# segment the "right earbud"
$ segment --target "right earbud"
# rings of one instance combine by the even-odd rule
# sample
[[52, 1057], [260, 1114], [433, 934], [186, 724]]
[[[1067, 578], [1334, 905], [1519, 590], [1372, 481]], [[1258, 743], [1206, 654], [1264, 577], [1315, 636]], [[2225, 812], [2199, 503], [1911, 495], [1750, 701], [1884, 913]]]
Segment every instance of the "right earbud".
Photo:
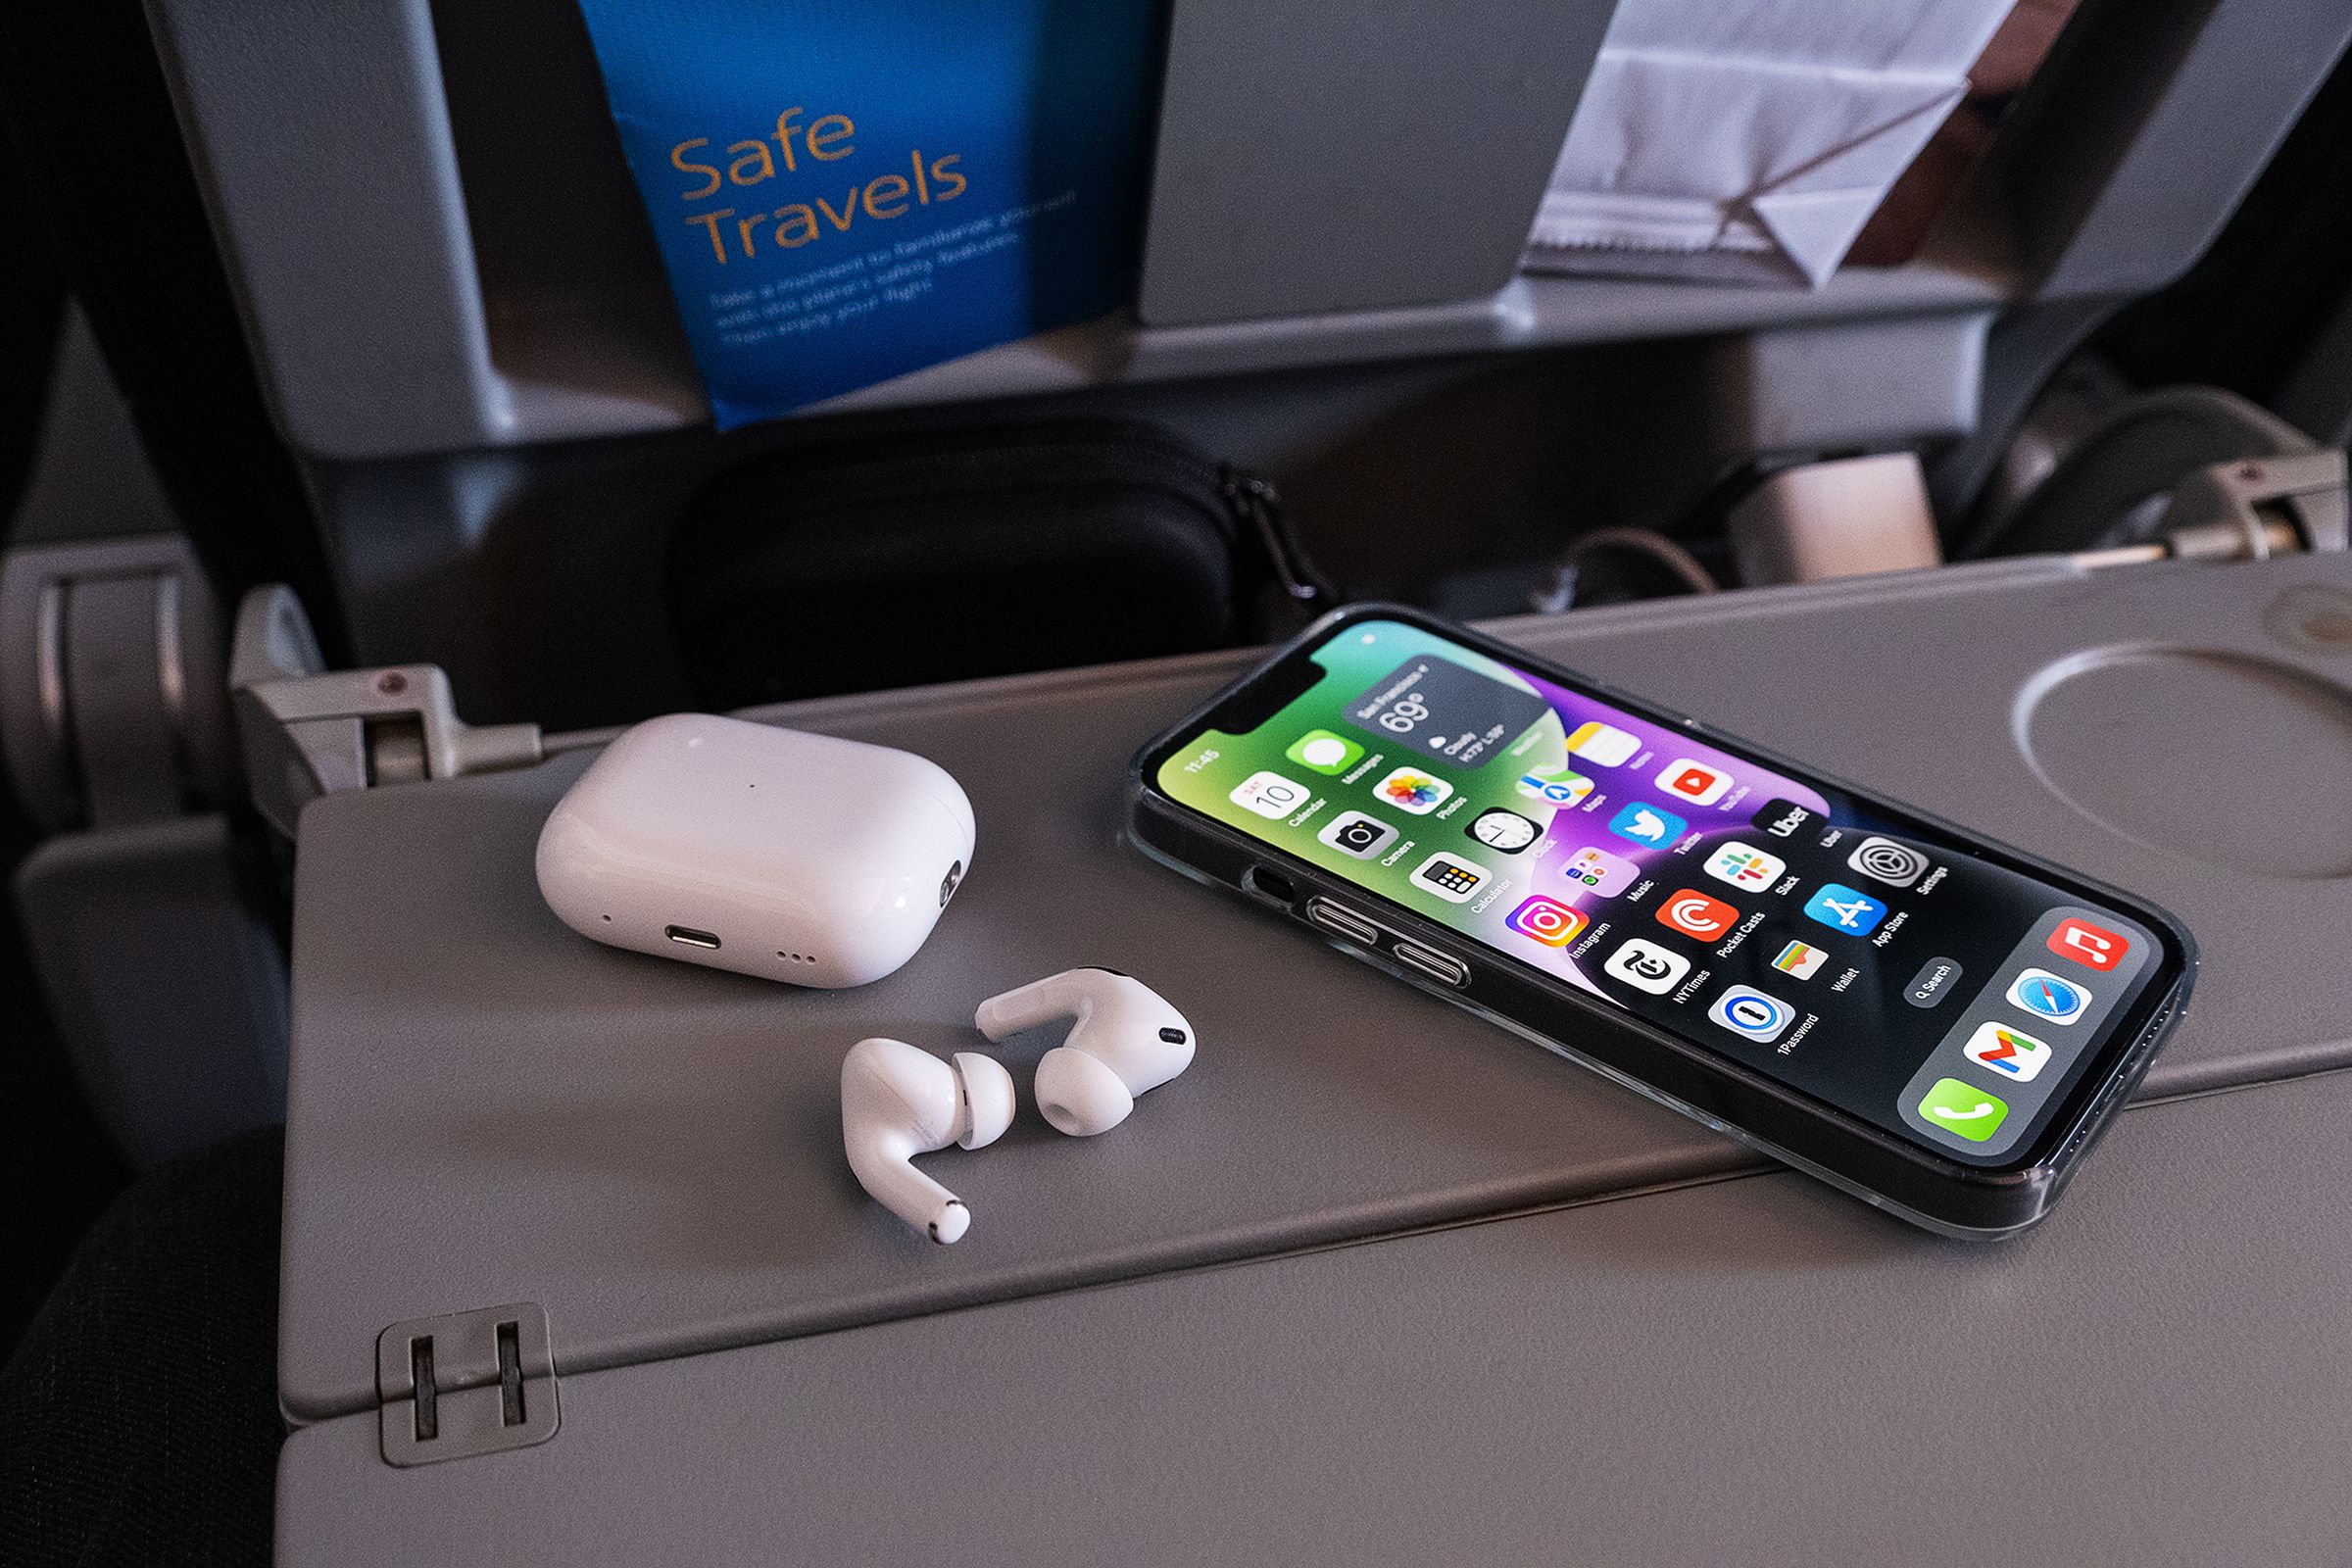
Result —
[[1127, 975], [1102, 968], [1082, 968], [1061, 972], [981, 1003], [974, 1022], [992, 1043], [1047, 1022], [1067, 1018], [1076, 1020], [1064, 1043], [1040, 1058], [1033, 1086], [1041, 1112], [1058, 1131], [1075, 1136], [1099, 1135], [1127, 1118], [1136, 1097], [1180, 1075], [1193, 1059], [1196, 1039], [1187, 1020], [1149, 987]]
[[902, 1041], [871, 1037], [855, 1045], [844, 1059], [841, 1076], [843, 1136], [848, 1160], [860, 1185], [880, 1202], [941, 1244], [955, 1243], [969, 1226], [970, 1212], [953, 1193], [911, 1165], [910, 1156], [955, 1145], [973, 1150], [996, 1141], [1012, 1121], [1015, 1089], [1006, 1069], [993, 1058], [974, 1053], [956, 1053], [952, 1064]]

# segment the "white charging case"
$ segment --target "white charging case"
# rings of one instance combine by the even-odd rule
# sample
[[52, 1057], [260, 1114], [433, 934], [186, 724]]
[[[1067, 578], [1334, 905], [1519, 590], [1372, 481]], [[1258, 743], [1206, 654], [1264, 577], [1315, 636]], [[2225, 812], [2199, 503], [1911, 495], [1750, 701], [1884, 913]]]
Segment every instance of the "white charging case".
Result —
[[920, 949], [971, 862], [975, 816], [961, 788], [943, 767], [905, 751], [711, 715], [674, 714], [640, 722], [612, 741], [557, 805], [538, 840], [535, 877], [550, 909], [577, 932], [615, 947], [813, 988], [862, 985], [893, 973]]

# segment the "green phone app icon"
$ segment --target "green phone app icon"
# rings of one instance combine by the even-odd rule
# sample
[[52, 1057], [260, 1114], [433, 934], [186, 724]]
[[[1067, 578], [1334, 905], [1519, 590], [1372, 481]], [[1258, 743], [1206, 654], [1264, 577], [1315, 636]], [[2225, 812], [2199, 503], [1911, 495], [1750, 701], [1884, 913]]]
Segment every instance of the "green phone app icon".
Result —
[[2009, 1107], [2002, 1100], [1951, 1077], [1945, 1077], [1937, 1080], [1919, 1103], [1918, 1114], [1931, 1123], [1967, 1140], [1980, 1143], [1989, 1140], [2006, 1119]]
[[1284, 756], [1293, 762], [1319, 773], [1338, 774], [1352, 766], [1366, 753], [1363, 745], [1328, 730], [1314, 728], [1292, 744]]

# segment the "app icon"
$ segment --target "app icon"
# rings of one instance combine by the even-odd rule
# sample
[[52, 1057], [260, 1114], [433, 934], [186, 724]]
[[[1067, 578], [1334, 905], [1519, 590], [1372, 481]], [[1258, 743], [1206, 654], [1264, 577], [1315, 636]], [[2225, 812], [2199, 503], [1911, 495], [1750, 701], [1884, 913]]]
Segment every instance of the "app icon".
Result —
[[1274, 772], [1261, 770], [1253, 774], [1231, 792], [1229, 800], [1268, 819], [1282, 818], [1303, 806], [1312, 798], [1312, 792], [1305, 786]]
[[1420, 815], [1434, 810], [1454, 793], [1452, 785], [1431, 775], [1409, 768], [1397, 768], [1386, 776], [1375, 788], [1375, 793], [1383, 802], [1406, 813]]
[[1557, 808], [1568, 808], [1580, 804], [1593, 789], [1592, 780], [1572, 770], [1550, 775], [1541, 771], [1530, 771], [1517, 780], [1516, 787], [1520, 794], [1529, 798], [1544, 801]]
[[1950, 1077], [1938, 1078], [1916, 1107], [1922, 1118], [1959, 1138], [1980, 1144], [1989, 1140], [2004, 1121], [2010, 1107], [1998, 1098]]
[[1699, 940], [1710, 940], [1722, 934], [1739, 920], [1739, 911], [1735, 906], [1692, 889], [1686, 888], [1676, 892], [1661, 904], [1656, 918], [1670, 927]]
[[1324, 774], [1337, 774], [1345, 771], [1364, 756], [1365, 748], [1360, 744], [1331, 731], [1315, 728], [1294, 742], [1285, 755], [1288, 760], [1299, 765]]
[[1589, 722], [1582, 725], [1567, 738], [1567, 748], [1572, 754], [1604, 766], [1620, 766], [1635, 756], [1642, 747], [1639, 738], [1627, 731], [1599, 722]]
[[1398, 829], [1361, 812], [1349, 811], [1341, 814], [1318, 834], [1319, 841], [1356, 858], [1365, 859], [1380, 854], [1399, 837]]
[[1822, 966], [1828, 957], [1827, 952], [1799, 941], [1788, 941], [1774, 959], [1773, 967], [1801, 980], [1811, 978]]
[[1750, 987], [1735, 985], [1729, 988], [1709, 1008], [1709, 1017], [1726, 1028], [1758, 1043], [1770, 1043], [1784, 1033], [1795, 1016], [1794, 1009], [1786, 1004]]
[[1474, 819], [1466, 831], [1474, 839], [1501, 853], [1514, 854], [1522, 852], [1537, 840], [1541, 831], [1535, 822], [1508, 809], [1495, 808], [1486, 810]]
[[1508, 928], [1546, 946], [1563, 948], [1583, 932], [1590, 920], [1581, 910], [1548, 896], [1535, 895], [1524, 900], [1507, 915], [1505, 923]]
[[1807, 824], [1818, 819], [1820, 813], [1789, 801], [1776, 798], [1770, 801], [1750, 818], [1750, 825], [1776, 838], [1789, 839], [1804, 829]]
[[1412, 881], [1423, 889], [1452, 903], [1465, 903], [1490, 886], [1494, 879], [1493, 873], [1471, 861], [1444, 852], [1428, 858], [1413, 873]]
[[1909, 888], [1926, 871], [1929, 863], [1927, 858], [1914, 849], [1892, 840], [1875, 836], [1865, 838], [1847, 858], [1847, 866], [1896, 888]]
[[1604, 972], [1649, 994], [1664, 995], [1680, 982], [1691, 967], [1690, 960], [1656, 944], [1636, 937], [1621, 945], [1603, 966]]
[[2129, 938], [2078, 918], [2069, 918], [2062, 922], [2046, 942], [2050, 951], [2100, 972], [2110, 972], [2120, 964], [2130, 950]]
[[1657, 789], [1699, 806], [1713, 805], [1731, 789], [1733, 780], [1730, 775], [1690, 759], [1677, 759], [1659, 773], [1655, 781]]
[[1826, 883], [1809, 898], [1803, 911], [1816, 921], [1850, 934], [1866, 936], [1875, 931], [1887, 912], [1887, 906], [1882, 902], [1845, 885], [1833, 882]]
[[1632, 884], [1641, 871], [1635, 862], [1596, 847], [1587, 847], [1560, 863], [1559, 875], [1602, 897], [1613, 897]]
[[1998, 1074], [2019, 1082], [2032, 1081], [2052, 1057], [2052, 1048], [2044, 1042], [1996, 1022], [1987, 1021], [1980, 1025], [1964, 1050], [1966, 1058]]
[[1635, 802], [1620, 809], [1607, 825], [1610, 831], [1636, 843], [1655, 847], [1670, 845], [1688, 829], [1688, 821], [1670, 810]]
[[1733, 841], [1721, 846], [1705, 863], [1704, 869], [1709, 875], [1738, 888], [1752, 890], [1772, 886], [1785, 872], [1788, 866], [1784, 860], [1755, 847]]
[[2081, 1017], [2091, 1000], [2090, 993], [2080, 985], [2039, 968], [2029, 968], [2009, 987], [2008, 998], [2012, 1004], [2050, 1022], [2070, 1025]]

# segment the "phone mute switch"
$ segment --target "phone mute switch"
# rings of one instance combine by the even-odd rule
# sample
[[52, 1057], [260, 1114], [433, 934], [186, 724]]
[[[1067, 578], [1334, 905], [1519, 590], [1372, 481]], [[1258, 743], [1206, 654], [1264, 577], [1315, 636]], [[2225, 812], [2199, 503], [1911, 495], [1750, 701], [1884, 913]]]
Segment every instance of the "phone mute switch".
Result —
[[1406, 966], [1457, 988], [1465, 986], [1469, 977], [1467, 966], [1453, 957], [1408, 941], [1398, 941], [1392, 949], [1394, 956]]

